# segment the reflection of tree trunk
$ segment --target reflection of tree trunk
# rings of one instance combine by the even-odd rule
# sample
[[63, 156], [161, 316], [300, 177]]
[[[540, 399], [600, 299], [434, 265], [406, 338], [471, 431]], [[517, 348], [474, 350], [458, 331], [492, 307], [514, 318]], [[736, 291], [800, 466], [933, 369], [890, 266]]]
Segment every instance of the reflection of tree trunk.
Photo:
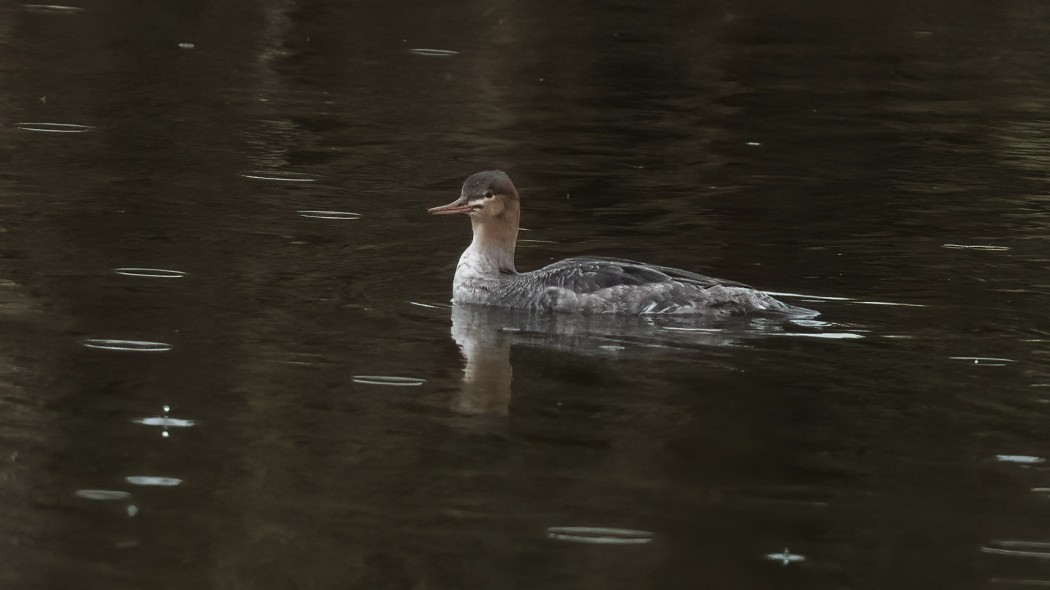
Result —
[[502, 329], [502, 324], [483, 321], [483, 316], [468, 307], [460, 305], [453, 308], [451, 335], [462, 351], [466, 361], [461, 391], [453, 402], [453, 410], [467, 414], [508, 415], [511, 395], [512, 369], [510, 361], [510, 334]]

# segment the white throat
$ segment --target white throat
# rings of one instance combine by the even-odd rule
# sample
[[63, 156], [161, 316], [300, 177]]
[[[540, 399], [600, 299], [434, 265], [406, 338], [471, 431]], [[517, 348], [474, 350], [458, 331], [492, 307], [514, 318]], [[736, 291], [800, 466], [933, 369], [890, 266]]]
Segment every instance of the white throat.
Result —
[[456, 271], [453, 286], [453, 300], [465, 302], [477, 301], [488, 289], [486, 284], [497, 280], [502, 276], [516, 273], [514, 258], [518, 229], [517, 219], [508, 215], [500, 218], [483, 220], [472, 217], [473, 238], [471, 243], [461, 256]]

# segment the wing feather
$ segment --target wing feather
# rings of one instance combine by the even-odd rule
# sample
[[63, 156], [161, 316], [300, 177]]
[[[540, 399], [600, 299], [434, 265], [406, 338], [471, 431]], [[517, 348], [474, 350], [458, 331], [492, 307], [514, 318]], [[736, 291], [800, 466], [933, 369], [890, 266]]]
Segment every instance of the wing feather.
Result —
[[571, 290], [578, 293], [593, 293], [600, 290], [618, 287], [640, 287], [673, 283], [678, 283], [705, 289], [716, 286], [748, 287], [744, 284], [714, 278], [670, 267], [648, 265], [633, 261], [613, 258], [579, 257], [565, 260], [548, 266], [528, 274], [542, 284]]
[[502, 292], [497, 296], [509, 307], [565, 312], [631, 314], [699, 314], [736, 315], [753, 312], [816, 313], [788, 305], [740, 283], [718, 279], [674, 268], [648, 265], [628, 260], [611, 258], [577, 257], [555, 263], [535, 271], [503, 277], [495, 288]]

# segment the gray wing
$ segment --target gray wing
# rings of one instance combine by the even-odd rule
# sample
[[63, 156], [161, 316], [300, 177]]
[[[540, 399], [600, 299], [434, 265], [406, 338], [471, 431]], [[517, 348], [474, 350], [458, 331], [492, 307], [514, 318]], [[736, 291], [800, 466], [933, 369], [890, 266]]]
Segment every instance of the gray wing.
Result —
[[593, 313], [650, 314], [704, 314], [733, 315], [768, 312], [791, 313], [811, 312], [785, 304], [765, 294], [740, 283], [718, 279], [674, 268], [648, 265], [628, 260], [608, 258], [579, 257], [565, 260], [532, 272], [516, 276], [510, 281], [511, 291], [523, 298], [517, 305], [524, 308]]
[[588, 257], [576, 257], [559, 262], [530, 273], [536, 281], [550, 287], [559, 287], [579, 293], [593, 293], [597, 291], [614, 287], [639, 287], [675, 283], [705, 289], [715, 286], [748, 287], [740, 283], [718, 279], [674, 268], [650, 265], [623, 259]]

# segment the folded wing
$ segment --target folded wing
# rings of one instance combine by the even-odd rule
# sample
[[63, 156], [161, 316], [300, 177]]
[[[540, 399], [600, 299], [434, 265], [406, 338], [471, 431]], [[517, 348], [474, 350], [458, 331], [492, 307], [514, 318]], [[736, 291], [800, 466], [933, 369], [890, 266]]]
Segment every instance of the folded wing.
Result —
[[527, 305], [555, 311], [595, 313], [656, 314], [695, 313], [730, 315], [759, 312], [779, 312], [808, 311], [786, 305], [765, 294], [740, 283], [718, 279], [674, 268], [648, 265], [628, 260], [609, 258], [579, 257], [556, 263], [533, 272], [518, 275], [519, 280], [528, 282], [530, 287], [521, 291], [542, 294]]

